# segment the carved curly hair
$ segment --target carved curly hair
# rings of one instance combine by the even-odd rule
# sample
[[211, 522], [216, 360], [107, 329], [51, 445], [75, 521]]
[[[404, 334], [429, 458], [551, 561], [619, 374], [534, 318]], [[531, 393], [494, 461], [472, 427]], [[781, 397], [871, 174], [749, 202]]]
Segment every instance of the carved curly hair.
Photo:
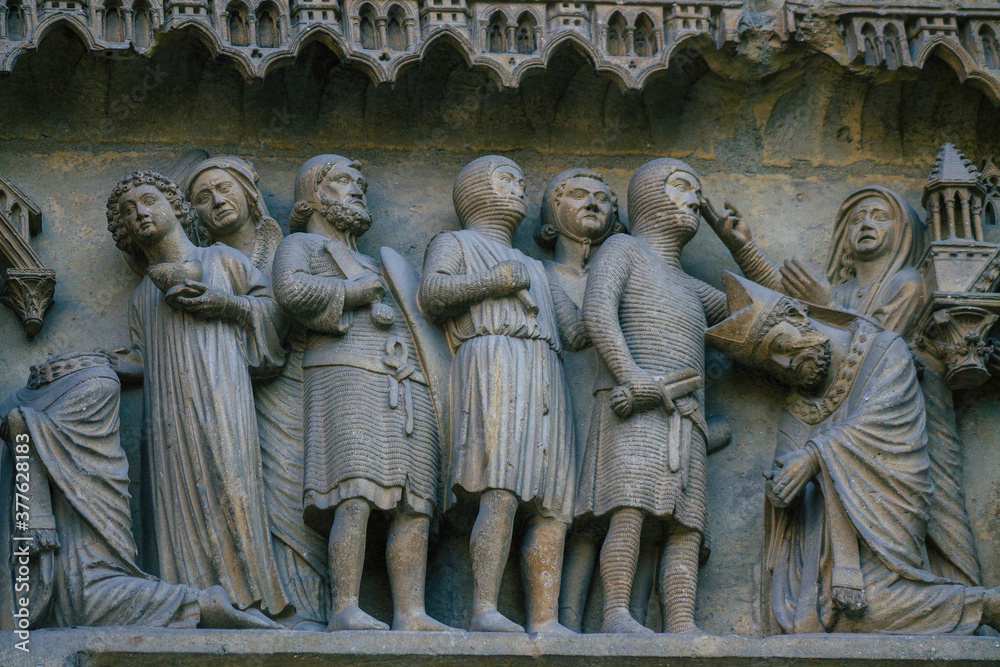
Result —
[[149, 170], [137, 170], [121, 180], [115, 187], [107, 201], [107, 213], [108, 227], [119, 250], [128, 255], [140, 265], [146, 261], [145, 255], [130, 238], [120, 211], [121, 198], [131, 189], [144, 185], [152, 185], [158, 189], [171, 204], [185, 232], [195, 245], [202, 245], [194, 210], [184, 196], [178, 185], [162, 174]]

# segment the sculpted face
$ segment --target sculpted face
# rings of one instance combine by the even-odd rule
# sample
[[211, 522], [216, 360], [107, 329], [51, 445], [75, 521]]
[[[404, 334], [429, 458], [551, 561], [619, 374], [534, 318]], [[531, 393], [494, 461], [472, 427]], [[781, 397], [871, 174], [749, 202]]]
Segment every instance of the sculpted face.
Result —
[[761, 342], [762, 355], [767, 355], [760, 366], [779, 381], [805, 391], [815, 390], [821, 385], [829, 369], [830, 361], [830, 347], [829, 338], [809, 323], [805, 310], [796, 305], [793, 312], [789, 312], [788, 317], [772, 327]]
[[523, 175], [516, 169], [508, 165], [502, 165], [491, 172], [491, 182], [493, 189], [498, 195], [524, 203], [526, 187]]
[[693, 174], [683, 171], [676, 171], [667, 178], [664, 187], [670, 205], [671, 213], [668, 217], [672, 224], [682, 226], [685, 238], [690, 239], [698, 231], [701, 194], [701, 188], [697, 177]]
[[612, 222], [613, 201], [611, 191], [605, 183], [589, 177], [575, 177], [567, 181], [555, 208], [557, 227], [573, 237], [584, 239], [597, 239], [606, 234]]
[[129, 237], [139, 248], [151, 248], [164, 238], [179, 222], [173, 205], [155, 185], [144, 184], [133, 188], [122, 195], [119, 204], [119, 213], [125, 225]]
[[891, 249], [894, 241], [895, 221], [888, 203], [880, 197], [867, 197], [856, 204], [852, 212], [848, 229], [848, 239], [852, 253], [856, 258], [868, 260], [880, 257]]
[[190, 191], [191, 200], [200, 221], [213, 237], [235, 230], [246, 224], [252, 224], [249, 214], [249, 206], [245, 192], [229, 173], [222, 169], [212, 168], [201, 173], [192, 184]]
[[366, 198], [367, 182], [360, 171], [345, 164], [335, 164], [328, 172], [317, 187], [317, 197], [322, 201], [330, 199], [339, 201], [357, 210], [368, 211]]

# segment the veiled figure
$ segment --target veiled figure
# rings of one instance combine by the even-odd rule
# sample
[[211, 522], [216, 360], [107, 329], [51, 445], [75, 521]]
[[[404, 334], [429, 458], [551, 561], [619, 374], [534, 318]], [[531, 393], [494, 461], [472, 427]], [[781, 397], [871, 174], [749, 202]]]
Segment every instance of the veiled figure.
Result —
[[[303, 432], [303, 359], [306, 335], [301, 325], [281, 319], [274, 324], [283, 333], [287, 351], [286, 362], [276, 377], [254, 381], [254, 399], [262, 458], [265, 497], [275, 559], [284, 591], [295, 608], [295, 615], [282, 620], [289, 628], [322, 629], [328, 620], [329, 584], [325, 538], [305, 523], [303, 516], [304, 439]], [[201, 227], [211, 243], [222, 243], [245, 254], [261, 272], [271, 278], [273, 258], [283, 236], [277, 222], [271, 217], [258, 186], [259, 177], [252, 164], [238, 157], [220, 156], [201, 161], [186, 172], [183, 188], [191, 201]]]
[[[849, 310], [866, 316], [908, 340], [913, 334], [914, 320], [925, 302], [924, 283], [915, 266], [925, 249], [924, 226], [911, 206], [899, 195], [885, 187], [871, 186], [856, 191], [845, 200], [837, 215], [824, 278], [813, 276], [794, 259], [778, 270], [751, 239], [749, 227], [741, 221], [724, 216], [715, 226], [744, 274], [753, 281], [812, 303]], [[944, 382], [944, 370], [931, 355], [915, 348], [914, 352], [925, 367], [920, 379], [926, 411], [930, 473], [935, 489], [930, 498], [927, 537], [931, 571], [968, 584], [982, 584], [982, 576], [962, 486], [963, 473], [962, 446], [958, 433], [951, 391]]]

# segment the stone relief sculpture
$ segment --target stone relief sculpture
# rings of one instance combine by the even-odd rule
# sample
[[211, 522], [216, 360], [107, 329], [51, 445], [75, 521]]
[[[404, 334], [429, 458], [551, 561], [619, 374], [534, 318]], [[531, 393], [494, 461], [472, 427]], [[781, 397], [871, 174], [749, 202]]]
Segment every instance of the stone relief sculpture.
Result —
[[649, 162], [636, 171], [629, 184], [628, 201], [631, 236], [615, 235], [602, 245], [589, 274], [584, 305], [586, 328], [611, 374], [607, 381], [615, 388], [596, 397], [576, 507], [577, 516], [609, 517], [609, 529], [599, 556], [604, 594], [603, 632], [652, 632], [634, 619], [628, 609], [645, 519], [665, 524], [668, 532], [662, 552], [659, 576], [665, 631], [676, 633], [699, 632], [693, 617], [699, 561], [707, 556], [705, 483], [708, 434], [703, 405], [704, 351], [703, 333], [708, 324], [720, 321], [726, 315], [724, 294], [684, 273], [680, 265], [680, 251], [698, 230], [701, 194], [698, 175], [684, 162], [665, 158]]
[[374, 508], [391, 514], [386, 551], [394, 610], [393, 630], [451, 630], [424, 612], [424, 593], [428, 531], [435, 512], [440, 461], [436, 414], [417, 336], [399, 310], [406, 302], [387, 288], [383, 264], [357, 251], [356, 241], [372, 223], [365, 196], [367, 185], [358, 163], [337, 155], [319, 155], [304, 163], [295, 181], [295, 204], [290, 221], [291, 234], [281, 243], [274, 260], [275, 294], [283, 309], [304, 328], [307, 337], [303, 359], [305, 436], [304, 505], [307, 518], [316, 525], [331, 525], [328, 546], [332, 600], [328, 630], [377, 630], [389, 627], [360, 609], [359, 600], [369, 517]]
[[896, 332], [881, 329], [862, 316], [818, 306], [810, 306], [728, 273], [724, 275], [730, 317], [706, 332], [706, 341], [751, 368], [759, 369], [792, 389], [778, 427], [778, 441], [766, 491], [764, 563], [770, 577], [768, 608], [781, 632], [883, 632], [905, 634], [972, 634], [981, 623], [995, 627], [1000, 621], [1000, 588], [986, 589], [932, 572], [924, 547], [934, 486], [925, 430], [923, 399], [909, 348]]
[[[29, 588], [21, 588], [21, 595], [31, 595], [32, 627], [121, 625], [184, 628], [202, 627], [262, 629], [280, 627], [267, 619], [234, 609], [223, 587], [215, 584], [203, 590], [182, 584], [169, 584], [142, 572], [136, 564], [136, 549], [130, 513], [128, 463], [119, 439], [120, 384], [107, 356], [101, 353], [72, 353], [32, 367], [28, 384], [0, 405], [5, 432], [0, 435], [8, 444], [3, 453], [3, 497], [13, 506], [14, 492], [19, 493], [19, 504], [31, 513], [30, 529], [10, 533], [7, 520], [2, 524], [4, 563], [21, 563], [20, 552], [30, 552]], [[5, 622], [14, 617], [9, 597], [13, 590], [11, 569], [5, 567], [0, 577], [5, 593], [1, 604]]]
[[132, 294], [128, 317], [132, 347], [112, 352], [111, 361], [122, 378], [143, 378], [144, 436], [154, 485], [152, 523], [158, 549], [159, 574], [165, 581], [203, 588], [221, 584], [236, 607], [256, 613], [281, 614], [288, 605], [274, 562], [265, 506], [260, 452], [250, 373], [274, 374], [285, 361], [275, 323], [278, 318], [268, 279], [246, 256], [219, 243], [207, 248], [196, 247], [188, 237], [196, 218], [178, 186], [159, 174], [140, 170], [123, 179], [109, 196], [107, 208], [108, 225], [117, 245], [134, 266], [147, 265], [146, 276]]
[[470, 162], [456, 178], [452, 197], [462, 230], [434, 236], [427, 250], [419, 296], [422, 312], [444, 325], [455, 355], [451, 370], [452, 455], [446, 479], [448, 504], [467, 494], [479, 502], [479, 512], [470, 540], [473, 577], [472, 631], [523, 632], [523, 628], [497, 611], [499, 590], [512, 539], [514, 519], [519, 507], [529, 516], [521, 554], [529, 633], [569, 633], [558, 621], [558, 603], [565, 534], [572, 515], [575, 486], [575, 458], [570, 400], [560, 357], [559, 326], [544, 265], [511, 247], [511, 241], [525, 214], [525, 183], [520, 167], [505, 157], [489, 155]]
[[[328, 621], [329, 599], [329, 578], [326, 538], [305, 524], [303, 513], [303, 470], [304, 460], [302, 363], [306, 335], [300, 326], [291, 323], [286, 339], [287, 353], [286, 362], [277, 377], [259, 380], [254, 383], [254, 397], [263, 468], [264, 500], [267, 509], [275, 560], [285, 594], [295, 607], [295, 615], [283, 620], [286, 626], [295, 629], [324, 630]], [[268, 214], [267, 206], [257, 184], [259, 177], [252, 164], [238, 157], [223, 156], [203, 160], [184, 171], [183, 186], [208, 241], [222, 243], [243, 253], [266, 275], [271, 276], [273, 258], [283, 235], [279, 226]], [[276, 321], [275, 327], [283, 331], [284, 324]]]
[[[601, 174], [592, 170], [576, 168], [560, 172], [548, 184], [543, 194], [540, 225], [534, 239], [542, 248], [553, 251], [553, 260], [543, 260], [552, 291], [553, 304], [559, 316], [564, 366], [570, 385], [586, 387], [588, 393], [607, 391], [611, 388], [592, 388], [595, 379], [607, 374], [606, 368], [593, 347], [583, 319], [582, 308], [588, 272], [597, 247], [612, 234], [626, 231], [619, 219], [617, 198]], [[567, 540], [560, 596], [560, 623], [577, 632], [582, 631], [584, 613], [600, 542], [604, 535], [600, 521], [575, 521]], [[640, 560], [641, 583], [633, 596], [632, 614], [644, 621], [656, 565], [656, 553], [647, 547]], [[576, 456], [578, 466], [585, 459], [582, 447], [586, 445], [593, 400], [579, 400], [579, 392], [573, 400], [573, 417], [577, 447]]]
[[0, 301], [14, 312], [22, 323], [26, 334], [30, 340], [42, 329], [44, 316], [53, 304], [53, 298], [56, 280], [54, 271], [46, 268], [29, 244], [30, 237], [42, 232], [42, 217], [39, 207], [8, 179], [0, 173], [0, 268], [4, 269]]
[[[715, 228], [745, 275], [754, 281], [810, 303], [852, 311], [869, 317], [875, 322], [910, 339], [925, 301], [924, 280], [915, 267], [925, 249], [924, 227], [910, 205], [902, 197], [888, 189], [876, 186], [859, 189], [845, 200], [837, 216], [825, 276], [814, 276], [800, 263], [791, 259], [780, 270], [774, 267], [752, 239], [749, 227], [734, 210], [728, 209], [721, 218], [710, 216]], [[920, 381], [926, 407], [928, 449], [935, 492], [930, 498], [928, 544], [932, 554], [931, 568], [935, 573], [970, 584], [982, 584], [982, 577], [962, 487], [962, 447], [956, 424], [951, 391], [945, 381], [943, 369], [925, 349], [913, 349], [923, 368]]]

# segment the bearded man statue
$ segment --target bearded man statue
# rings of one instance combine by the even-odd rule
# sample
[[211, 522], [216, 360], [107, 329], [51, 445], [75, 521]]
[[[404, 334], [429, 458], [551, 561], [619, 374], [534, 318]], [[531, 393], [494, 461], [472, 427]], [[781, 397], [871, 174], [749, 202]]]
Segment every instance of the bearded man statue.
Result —
[[[329, 530], [328, 553], [332, 599], [328, 630], [377, 630], [389, 627], [360, 609], [359, 595], [366, 550], [366, 529], [372, 509], [391, 513], [386, 552], [394, 609], [393, 630], [445, 631], [452, 629], [425, 614], [424, 595], [428, 530], [436, 505], [439, 464], [439, 447], [436, 415], [417, 334], [411, 328], [412, 317], [402, 317], [403, 297], [389, 288], [393, 283], [382, 263], [357, 251], [356, 239], [367, 231], [373, 221], [366, 200], [367, 183], [358, 163], [337, 155], [319, 155], [304, 163], [295, 182], [295, 203], [290, 220], [291, 234], [282, 241], [274, 259], [274, 286], [277, 303], [305, 330], [304, 379], [304, 511], [307, 522], [322, 531]], [[382, 250], [383, 261], [406, 262], [387, 248]]]

